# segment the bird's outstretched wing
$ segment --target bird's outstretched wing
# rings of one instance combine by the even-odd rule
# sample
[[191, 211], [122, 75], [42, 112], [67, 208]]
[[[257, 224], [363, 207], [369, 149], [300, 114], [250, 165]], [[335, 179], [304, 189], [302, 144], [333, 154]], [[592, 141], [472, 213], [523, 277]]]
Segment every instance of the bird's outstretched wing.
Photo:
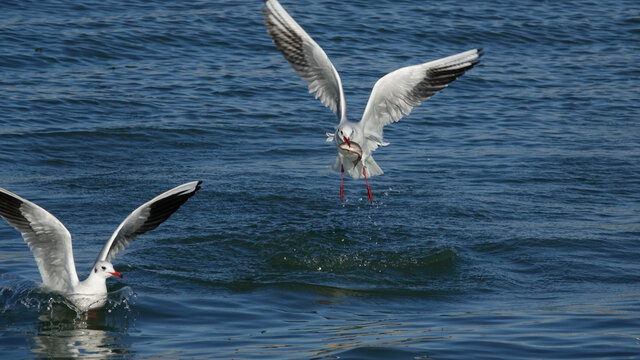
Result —
[[137, 236], [146, 232], [154, 229], [167, 219], [183, 204], [200, 189], [201, 181], [194, 181], [178, 186], [159, 195], [139, 207], [128, 216], [119, 226], [108, 241], [98, 256], [97, 261], [110, 261], [118, 252], [124, 248]]
[[34, 255], [44, 286], [49, 290], [65, 293], [71, 290], [78, 282], [73, 256], [71, 235], [61, 222], [51, 214], [39, 206], [5, 189], [0, 188], [0, 215], [13, 227], [20, 232]]
[[323, 50], [286, 11], [277, 0], [265, 0], [266, 9], [262, 9], [266, 17], [265, 22], [266, 27], [276, 46], [299, 75], [308, 83], [309, 91], [326, 106], [330, 108], [338, 117], [341, 122], [346, 120], [346, 104], [340, 78], [335, 68]]
[[374, 141], [367, 142], [371, 151], [375, 150], [378, 146], [383, 144], [383, 126], [398, 121], [405, 115], [409, 114], [413, 108], [426, 100], [477, 64], [482, 54], [482, 49], [474, 49], [465, 52], [417, 65], [401, 68], [390, 73], [379, 79], [374, 86], [361, 120], [361, 125], [367, 138]]

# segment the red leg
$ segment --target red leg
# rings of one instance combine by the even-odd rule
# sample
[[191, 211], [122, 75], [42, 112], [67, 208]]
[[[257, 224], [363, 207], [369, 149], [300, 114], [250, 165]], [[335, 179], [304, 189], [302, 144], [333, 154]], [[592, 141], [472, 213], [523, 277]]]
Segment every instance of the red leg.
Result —
[[344, 169], [342, 164], [341, 167], [341, 176], [340, 193], [340, 200], [343, 201], [344, 194], [343, 185]]
[[363, 165], [363, 174], [366, 182], [367, 190], [367, 194], [369, 199], [372, 204], [373, 202], [373, 198], [371, 190], [367, 180], [365, 167]]
[[89, 310], [87, 316], [89, 317], [87, 318], [93, 319], [97, 319], [98, 317], [97, 312], [94, 310]]

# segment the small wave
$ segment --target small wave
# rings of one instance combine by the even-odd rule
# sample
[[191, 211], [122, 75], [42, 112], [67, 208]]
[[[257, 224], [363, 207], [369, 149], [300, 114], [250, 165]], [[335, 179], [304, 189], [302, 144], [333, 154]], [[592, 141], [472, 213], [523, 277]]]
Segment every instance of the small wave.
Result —
[[309, 270], [328, 271], [336, 273], [342, 273], [366, 269], [380, 273], [388, 271], [395, 271], [405, 275], [441, 274], [455, 270], [456, 263], [459, 259], [457, 252], [451, 249], [434, 249], [427, 252], [421, 251], [410, 252], [404, 251], [400, 252], [384, 251], [341, 253], [315, 254], [293, 249], [291, 253], [283, 253], [272, 256], [269, 262], [273, 267], [282, 268], [287, 268], [291, 270]]
[[397, 358], [402, 359], [425, 359], [430, 358], [423, 352], [417, 352], [391, 347], [379, 347], [363, 346], [344, 351], [324, 358], [327, 359], [388, 359]]

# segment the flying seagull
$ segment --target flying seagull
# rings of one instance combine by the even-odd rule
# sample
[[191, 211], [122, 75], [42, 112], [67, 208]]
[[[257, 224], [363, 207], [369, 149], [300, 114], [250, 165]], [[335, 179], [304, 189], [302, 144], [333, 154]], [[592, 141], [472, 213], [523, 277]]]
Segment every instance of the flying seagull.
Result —
[[200, 189], [201, 181], [194, 181], [178, 186], [159, 195], [136, 209], [120, 224], [101, 251], [87, 278], [79, 282], [73, 256], [71, 234], [57, 218], [39, 206], [5, 189], [0, 188], [0, 215], [12, 226], [20, 232], [34, 255], [42, 278], [42, 287], [47, 290], [61, 294], [71, 301], [79, 310], [83, 311], [104, 306], [107, 294], [106, 280], [112, 276], [124, 277], [116, 271], [110, 261], [137, 236], [154, 229], [167, 219], [183, 204]]
[[345, 97], [340, 78], [337, 71], [323, 50], [287, 12], [277, 0], [265, 0], [265, 24], [268, 32], [276, 46], [294, 69], [308, 84], [309, 91], [338, 116], [339, 122], [334, 133], [327, 133], [327, 142], [334, 142], [338, 152], [333, 165], [333, 169], [341, 172], [340, 199], [344, 198], [343, 181], [345, 171], [355, 179], [364, 177], [367, 187], [368, 198], [373, 204], [373, 197], [366, 177], [383, 174], [382, 170], [373, 159], [372, 154], [378, 147], [389, 145], [383, 139], [383, 127], [400, 119], [411, 112], [412, 108], [422, 103], [477, 64], [482, 54], [482, 49], [478, 48], [421, 64], [398, 69], [380, 78], [374, 86], [360, 122], [347, 121]]

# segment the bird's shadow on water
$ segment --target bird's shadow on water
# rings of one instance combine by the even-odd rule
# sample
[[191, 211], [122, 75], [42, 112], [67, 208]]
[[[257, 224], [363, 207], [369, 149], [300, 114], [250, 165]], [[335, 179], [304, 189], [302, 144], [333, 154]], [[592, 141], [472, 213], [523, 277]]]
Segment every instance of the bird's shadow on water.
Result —
[[61, 296], [41, 291], [30, 282], [15, 282], [11, 284], [4, 283], [0, 290], [0, 313], [4, 319], [0, 322], [0, 331], [10, 330], [17, 323], [30, 323], [31, 330], [27, 336], [31, 344], [31, 350], [36, 357], [51, 358], [73, 358], [83, 356], [102, 358], [115, 356], [127, 358], [133, 353], [125, 339], [129, 330], [135, 326], [135, 314], [131, 307], [136, 297], [130, 287], [122, 287], [108, 294], [107, 303], [104, 307], [84, 312], [78, 311], [71, 303]]

